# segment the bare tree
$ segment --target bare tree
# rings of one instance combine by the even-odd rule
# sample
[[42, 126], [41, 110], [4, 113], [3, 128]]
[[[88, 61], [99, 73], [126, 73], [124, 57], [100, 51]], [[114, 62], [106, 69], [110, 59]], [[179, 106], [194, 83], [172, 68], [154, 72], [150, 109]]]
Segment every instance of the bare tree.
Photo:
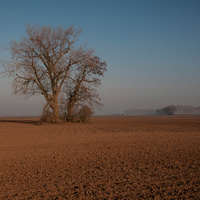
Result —
[[[37, 94], [43, 95], [47, 103], [44, 109], [51, 108], [55, 122], [59, 121], [60, 116], [59, 113], [59, 97], [64, 88], [70, 88], [69, 83], [72, 81], [80, 80], [81, 84], [85, 80], [89, 73], [84, 71], [84, 66], [88, 65], [87, 72], [91, 67], [91, 71], [95, 74], [103, 75], [106, 65], [104, 62], [100, 62], [96, 64], [95, 56], [91, 57], [92, 55], [91, 50], [87, 50], [82, 47], [77, 48], [75, 44], [81, 31], [80, 29], [76, 29], [72, 26], [68, 28], [59, 27], [53, 28], [49, 26], [34, 26], [28, 25], [26, 29], [26, 36], [21, 38], [20, 41], [11, 41], [10, 46], [12, 57], [10, 61], [4, 61], [3, 65], [5, 68], [5, 75], [13, 78], [13, 88], [15, 94], [21, 94], [29, 96]], [[80, 78], [76, 79], [80, 71], [83, 75]], [[104, 68], [98, 69], [104, 63]], [[78, 81], [75, 85], [79, 85]], [[87, 80], [92, 82], [93, 80]]]

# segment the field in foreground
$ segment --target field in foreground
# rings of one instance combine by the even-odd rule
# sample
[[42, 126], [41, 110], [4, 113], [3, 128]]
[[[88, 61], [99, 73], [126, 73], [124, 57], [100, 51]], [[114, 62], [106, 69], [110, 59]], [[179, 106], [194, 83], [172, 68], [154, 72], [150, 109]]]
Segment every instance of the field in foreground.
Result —
[[200, 116], [181, 117], [173, 116], [171, 117], [96, 117], [92, 119], [92, 123], [86, 124], [77, 124], [73, 123], [54, 125], [37, 125], [34, 119], [0, 119], [0, 200], [10, 199], [92, 199], [192, 199], [199, 199], [200, 195]]

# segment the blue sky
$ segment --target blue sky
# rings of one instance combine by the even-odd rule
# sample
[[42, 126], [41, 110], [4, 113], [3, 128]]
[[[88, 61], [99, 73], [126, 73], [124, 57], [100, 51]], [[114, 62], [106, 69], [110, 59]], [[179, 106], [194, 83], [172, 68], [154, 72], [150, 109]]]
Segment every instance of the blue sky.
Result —
[[[187, 104], [196, 106], [200, 106], [200, 14], [200, 0], [194, 0], [103, 0], [36, 0], [32, 1], [24, 0], [8, 0], [6, 1], [0, 0], [0, 25], [1, 29], [0, 34], [0, 59], [10, 56], [9, 51], [4, 51], [3, 48], [9, 45], [10, 40], [14, 39], [18, 40], [21, 36], [25, 35], [25, 25], [30, 23], [33, 24], [57, 26], [62, 25], [66, 27], [73, 25], [84, 30], [78, 41], [83, 44], [87, 42], [88, 47], [95, 49], [97, 55], [107, 62], [108, 68], [107, 72], [102, 80], [102, 85], [98, 90], [102, 99], [104, 107], [98, 114], [107, 114], [122, 113], [127, 109], [136, 108], [140, 109], [147, 108], [157, 108], [172, 104]], [[44, 103], [42, 98], [37, 96], [27, 100], [23, 97], [16, 96], [12, 95], [12, 89], [7, 78], [0, 79], [0, 115], [38, 115]]]

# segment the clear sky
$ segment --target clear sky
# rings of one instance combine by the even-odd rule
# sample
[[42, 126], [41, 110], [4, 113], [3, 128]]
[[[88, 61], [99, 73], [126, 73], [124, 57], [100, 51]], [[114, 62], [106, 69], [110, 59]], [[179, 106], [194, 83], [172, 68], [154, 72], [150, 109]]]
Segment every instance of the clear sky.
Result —
[[[9, 46], [9, 42], [13, 39], [18, 40], [20, 37], [25, 35], [25, 25], [30, 23], [33, 24], [57, 26], [62, 25], [66, 27], [73, 25], [84, 30], [80, 37], [80, 43], [87, 43], [89, 48], [94, 48], [97, 55], [107, 62], [108, 68], [107, 72], [102, 80], [102, 85], [98, 90], [102, 99], [104, 107], [98, 114], [107, 114], [122, 113], [127, 109], [135, 108], [138, 109], [151, 108], [153, 109], [169, 105], [186, 104], [200, 106], [200, 0], [33, 0], [0, 0], [0, 58], [9, 57], [10, 52], [2, 50], [5, 46]], [[26, 100], [22, 97], [12, 95], [12, 89], [7, 78], [0, 79], [0, 115], [39, 115], [42, 107], [44, 103], [42, 98], [37, 96]], [[2, 68], [0, 65], [0, 72]]]

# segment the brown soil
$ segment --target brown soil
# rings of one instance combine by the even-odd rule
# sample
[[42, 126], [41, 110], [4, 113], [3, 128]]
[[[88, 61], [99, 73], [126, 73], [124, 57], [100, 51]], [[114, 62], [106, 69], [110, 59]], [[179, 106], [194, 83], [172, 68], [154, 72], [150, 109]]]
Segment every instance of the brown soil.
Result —
[[199, 199], [200, 195], [200, 116], [194, 116], [184, 117], [172, 116], [170, 117], [96, 117], [92, 119], [92, 123], [86, 124], [79, 124], [75, 123], [61, 124], [38, 125], [36, 119], [0, 119], [0, 200], [10, 199], [82, 199], [182, 199]]

